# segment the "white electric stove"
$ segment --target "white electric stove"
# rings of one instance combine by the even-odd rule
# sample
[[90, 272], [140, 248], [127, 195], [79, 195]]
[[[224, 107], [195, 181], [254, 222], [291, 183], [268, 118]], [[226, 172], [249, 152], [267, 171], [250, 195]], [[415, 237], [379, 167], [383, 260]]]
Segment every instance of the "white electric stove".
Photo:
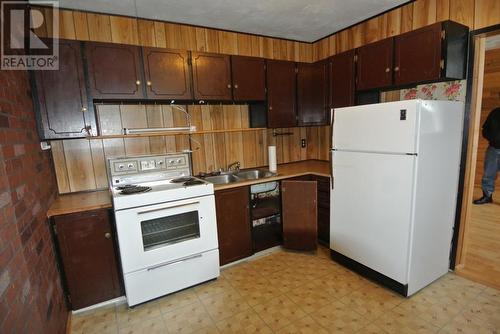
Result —
[[128, 305], [132, 306], [188, 287], [220, 276], [214, 192], [212, 184], [191, 176], [190, 153], [174, 153], [176, 154], [114, 158], [108, 160], [108, 170], [115, 214], [118, 239]]

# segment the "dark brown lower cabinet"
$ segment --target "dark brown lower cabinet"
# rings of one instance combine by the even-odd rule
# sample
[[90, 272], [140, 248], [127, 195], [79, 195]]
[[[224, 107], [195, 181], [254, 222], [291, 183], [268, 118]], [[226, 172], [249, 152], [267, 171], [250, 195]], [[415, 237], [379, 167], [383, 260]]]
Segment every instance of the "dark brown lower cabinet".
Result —
[[117, 254], [115, 246], [115, 240], [109, 210], [103, 209], [90, 211], [63, 215], [53, 217], [53, 226], [57, 241], [68, 292], [72, 309], [79, 309], [124, 295], [117, 260]]
[[216, 191], [215, 195], [217, 218], [217, 224], [219, 247], [220, 264], [223, 265], [252, 255], [252, 238], [250, 221], [249, 202], [249, 188], [245, 186], [224, 190]]
[[317, 181], [318, 211], [318, 220], [317, 224], [318, 228], [318, 241], [323, 244], [328, 246], [330, 237], [330, 179], [327, 177], [313, 175], [312, 178]]
[[283, 247], [295, 250], [315, 250], [317, 247], [317, 186], [315, 181], [290, 181], [284, 180], [281, 185], [282, 195], [283, 238]]

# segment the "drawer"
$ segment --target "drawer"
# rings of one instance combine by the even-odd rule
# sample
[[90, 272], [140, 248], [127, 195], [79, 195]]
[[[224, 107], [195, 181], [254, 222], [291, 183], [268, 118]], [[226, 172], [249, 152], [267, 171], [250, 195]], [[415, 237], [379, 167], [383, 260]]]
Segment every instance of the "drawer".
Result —
[[124, 279], [128, 304], [131, 306], [186, 288], [218, 277], [220, 273], [219, 266], [219, 254], [218, 249], [188, 257], [183, 261], [172, 263], [164, 266], [160, 266], [134, 272], [124, 275]]

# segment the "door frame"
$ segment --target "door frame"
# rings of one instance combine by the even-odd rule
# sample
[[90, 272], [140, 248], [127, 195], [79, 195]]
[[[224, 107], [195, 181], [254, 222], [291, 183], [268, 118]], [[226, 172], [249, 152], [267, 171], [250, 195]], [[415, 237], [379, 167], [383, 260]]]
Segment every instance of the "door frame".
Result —
[[494, 35], [500, 34], [500, 23], [486, 28], [471, 31], [469, 35], [469, 50], [467, 70], [467, 80], [464, 123], [463, 129], [462, 148], [460, 168], [460, 172], [455, 219], [449, 268], [452, 270], [459, 269], [464, 267], [466, 248], [467, 250], [467, 238], [466, 238], [470, 223], [477, 158], [478, 143], [481, 130], [480, 118], [481, 114], [482, 97], [484, 73], [485, 49], [486, 37]]

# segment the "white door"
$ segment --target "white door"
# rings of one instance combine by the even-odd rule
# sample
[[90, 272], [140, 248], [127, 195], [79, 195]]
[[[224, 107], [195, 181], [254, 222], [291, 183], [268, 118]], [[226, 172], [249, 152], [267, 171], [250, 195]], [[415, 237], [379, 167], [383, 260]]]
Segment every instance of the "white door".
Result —
[[416, 153], [416, 133], [418, 124], [418, 108], [419, 100], [411, 100], [352, 107], [335, 109], [334, 112], [333, 135], [333, 147], [338, 150], [342, 150], [403, 153]]
[[333, 155], [333, 168], [334, 188], [331, 195], [330, 248], [362, 264], [403, 284], [407, 283], [407, 270], [413, 186], [413, 173], [416, 157], [405, 155], [347, 152], [341, 152], [335, 151]]
[[115, 212], [117, 232], [123, 271], [127, 273], [146, 268], [163, 264], [187, 256], [204, 252], [218, 248], [214, 195], [212, 195], [129, 209]]

